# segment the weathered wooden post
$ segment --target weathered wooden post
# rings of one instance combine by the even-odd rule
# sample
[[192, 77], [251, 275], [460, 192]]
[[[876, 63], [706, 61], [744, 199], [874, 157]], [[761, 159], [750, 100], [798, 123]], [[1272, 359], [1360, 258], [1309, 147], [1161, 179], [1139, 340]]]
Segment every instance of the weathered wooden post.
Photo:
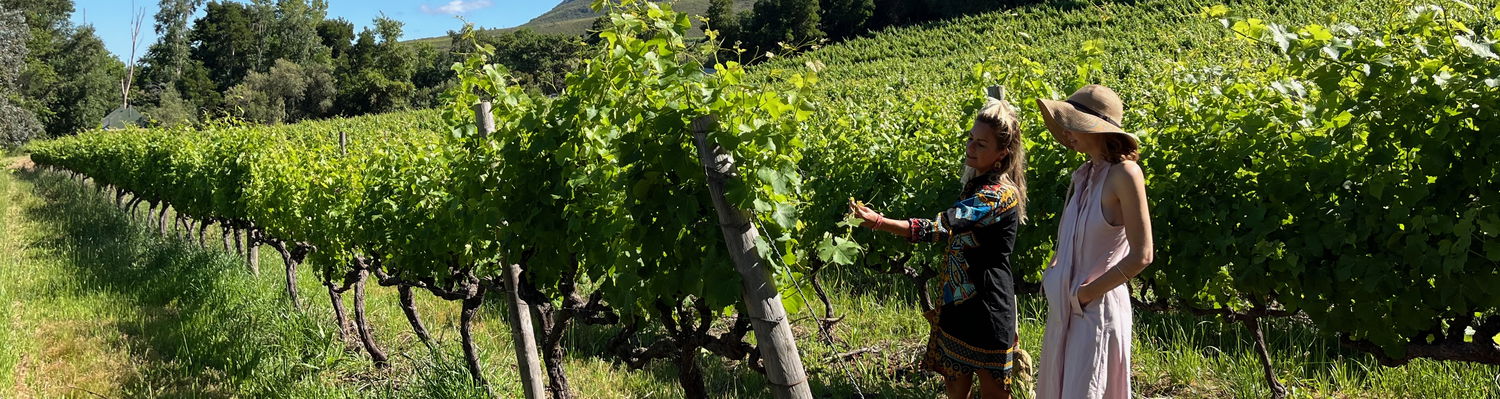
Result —
[[260, 271], [259, 249], [261, 242], [261, 233], [256, 225], [252, 222], [250, 222], [245, 232], [245, 239], [247, 263], [253, 275], [258, 276]]
[[774, 397], [803, 399], [812, 397], [803, 365], [777, 288], [770, 269], [764, 263], [754, 245], [759, 232], [751, 222], [751, 215], [729, 203], [724, 197], [724, 182], [734, 174], [734, 159], [717, 145], [708, 142], [707, 134], [716, 123], [712, 117], [706, 116], [693, 121], [691, 126], [700, 161], [708, 171], [707, 179], [712, 199], [729, 252], [742, 279], [742, 295], [759, 345], [767, 376]]
[[[544, 393], [541, 366], [531, 319], [531, 306], [520, 297], [519, 280], [521, 276], [521, 267], [517, 264], [509, 264], [503, 272], [504, 283], [507, 291], [507, 300], [517, 361], [525, 397], [529, 399], [540, 399]], [[479, 137], [486, 137], [496, 130], [491, 101], [483, 100], [475, 108]]]

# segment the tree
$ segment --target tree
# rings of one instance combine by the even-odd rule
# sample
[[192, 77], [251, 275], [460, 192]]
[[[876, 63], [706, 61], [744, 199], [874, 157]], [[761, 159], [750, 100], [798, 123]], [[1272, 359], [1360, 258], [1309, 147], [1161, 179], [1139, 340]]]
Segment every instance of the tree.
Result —
[[[223, 109], [223, 95], [211, 77], [211, 73], [201, 60], [190, 59], [184, 68], [182, 75], [175, 81], [173, 86], [183, 101], [196, 106], [199, 110], [194, 113], [199, 114]], [[163, 103], [158, 105], [167, 106]], [[165, 101], [164, 96], [161, 101]]]
[[742, 28], [748, 47], [758, 54], [765, 52], [780, 52], [783, 45], [794, 47], [811, 43], [826, 37], [820, 28], [819, 3], [813, 0], [758, 0], [747, 21], [742, 22]]
[[189, 36], [193, 13], [203, 4], [203, 0], [160, 0], [158, 12], [154, 15], [154, 30], [158, 37], [157, 41], [148, 47], [145, 56], [138, 62], [134, 88], [131, 94], [134, 103], [149, 107], [158, 103], [166, 90], [172, 89], [191, 59], [191, 44]]
[[175, 87], [168, 87], [159, 94], [159, 102], [155, 105], [145, 105], [141, 107], [143, 113], [153, 126], [171, 127], [176, 126], [189, 126], [197, 123], [197, 106], [183, 99]]
[[412, 106], [418, 108], [429, 108], [439, 106], [442, 93], [446, 91], [455, 75], [451, 65], [458, 60], [451, 52], [438, 49], [429, 43], [420, 43], [416, 45], [415, 58], [415, 71], [410, 80], [417, 91], [412, 101]]
[[[65, 135], [96, 126], [105, 114], [120, 98], [120, 80], [123, 76], [123, 64], [107, 52], [91, 26], [75, 27], [67, 19], [74, 9], [71, 0], [0, 0], [0, 8], [19, 11], [24, 18], [29, 38], [24, 40], [26, 51], [23, 65], [8, 100], [12, 106], [29, 111], [49, 136]], [[7, 118], [17, 120], [25, 117]]]
[[264, 123], [282, 123], [326, 116], [332, 107], [336, 91], [330, 69], [325, 64], [313, 63], [304, 66], [280, 58], [267, 73], [253, 72], [240, 84], [230, 89], [226, 95], [226, 103], [233, 109], [236, 115], [248, 120]]
[[481, 36], [481, 41], [493, 46], [496, 50], [493, 60], [509, 68], [512, 74], [520, 84], [537, 89], [548, 94], [559, 93], [566, 86], [565, 81], [566, 74], [576, 68], [583, 51], [583, 43], [575, 37], [569, 36], [537, 34], [527, 28], [514, 31], [491, 35]]
[[53, 136], [71, 134], [97, 126], [102, 118], [119, 103], [117, 84], [124, 76], [124, 64], [106, 50], [102, 41], [96, 34], [92, 25], [77, 29], [61, 49], [56, 58], [59, 75], [67, 78], [58, 85], [57, 96], [51, 97], [50, 106], [61, 114], [48, 127], [48, 132]]
[[320, 42], [323, 46], [329, 48], [331, 58], [336, 60], [347, 54], [355, 37], [352, 23], [342, 18], [320, 21], [317, 26], [317, 31]]
[[59, 43], [71, 27], [68, 23], [67, 16], [73, 12], [72, 2], [68, 0], [45, 0], [35, 1], [13, 0], [0, 0], [0, 8], [20, 13], [26, 30], [24, 45], [26, 51], [23, 56], [25, 61], [20, 68], [10, 100], [14, 106], [27, 110], [39, 124], [44, 125], [57, 113], [46, 106], [45, 97], [47, 88], [61, 79], [47, 59], [58, 51]]
[[55, 112], [54, 116], [44, 122], [48, 134], [53, 137], [71, 134], [84, 130], [97, 127], [104, 116], [119, 104], [119, 84], [124, 74], [124, 65], [104, 48], [104, 44], [95, 34], [91, 25], [76, 29], [59, 48], [58, 53], [52, 56], [53, 69], [61, 79], [44, 89], [45, 96], [39, 97], [47, 107]]
[[26, 43], [29, 38], [29, 33], [19, 11], [9, 10], [5, 5], [0, 5], [0, 146], [17, 146], [29, 141], [42, 128], [32, 112], [16, 105], [15, 101], [19, 99], [16, 86], [28, 53]]
[[146, 56], [141, 60], [144, 65], [141, 74], [141, 82], [148, 85], [153, 83], [163, 87], [179, 78], [190, 57], [189, 23], [193, 14], [203, 4], [203, 0], [160, 0], [159, 10], [155, 17], [154, 28], [159, 40], [149, 47]]
[[191, 57], [201, 63], [215, 87], [215, 91], [222, 92], [239, 83], [247, 73], [253, 69], [258, 50], [257, 43], [261, 41], [252, 28], [252, 12], [248, 6], [233, 1], [221, 0], [208, 3], [204, 16], [195, 21], [193, 30], [189, 35], [192, 46]]
[[410, 107], [416, 88], [411, 81], [415, 71], [416, 60], [411, 48], [399, 43], [402, 32], [402, 22], [378, 16], [374, 21], [375, 29], [366, 28], [362, 30], [346, 55], [341, 59], [336, 74], [338, 88], [338, 103], [340, 112], [345, 115], [353, 115], [386, 112]]
[[250, 4], [245, 6], [247, 19], [250, 30], [257, 39], [251, 43], [252, 50], [246, 55], [249, 62], [248, 71], [254, 71], [265, 70], [273, 60], [267, 57], [273, 47], [273, 39], [276, 17], [276, 9], [275, 0], [251, 0]]
[[875, 0], [875, 12], [871, 19], [867, 21], [867, 29], [877, 29], [883, 27], [917, 23], [935, 18], [928, 5], [928, 0]]
[[[450, 41], [449, 58], [442, 64], [449, 65], [463, 55], [475, 53], [475, 45], [491, 47], [494, 51], [489, 60], [497, 64], [504, 65], [512, 77], [521, 85], [548, 94], [558, 94], [565, 86], [565, 76], [577, 68], [586, 48], [592, 44], [584, 37], [536, 33], [526, 28], [507, 32], [477, 30], [467, 25], [462, 32], [448, 32]], [[596, 19], [590, 31], [597, 32], [609, 23], [607, 18]], [[597, 39], [597, 34], [591, 34], [588, 38]]]
[[404, 31], [404, 23], [387, 17], [382, 14], [382, 16], [375, 18], [373, 22], [376, 28], [375, 31], [379, 36], [380, 41], [382, 45], [397, 43], [403, 35]]
[[733, 9], [734, 0], [710, 0], [710, 5], [704, 15], [707, 21], [699, 28], [703, 30], [713, 29], [719, 31], [721, 37], [732, 32], [737, 32], [738, 28], [738, 21]]
[[313, 61], [325, 64], [329, 62], [329, 54], [322, 42], [319, 29], [327, 13], [327, 0], [278, 0], [268, 25], [273, 26], [269, 36], [261, 36], [269, 39], [271, 46], [267, 54], [262, 55], [269, 60], [286, 59], [294, 63], [303, 64]]
[[0, 99], [8, 98], [13, 94], [27, 58], [28, 52], [26, 44], [30, 36], [20, 12], [11, 10], [0, 4], [0, 89], [2, 89]]
[[36, 133], [42, 131], [42, 127], [31, 112], [4, 99], [0, 99], [0, 147], [13, 147], [23, 145], [36, 136]]
[[829, 38], [837, 40], [846, 38], [866, 32], [870, 28], [866, 25], [874, 14], [875, 0], [820, 0], [822, 30], [827, 34]]
[[74, 10], [72, 0], [0, 0], [0, 6], [6, 9], [21, 12], [26, 25], [30, 31], [26, 47], [34, 54], [49, 54], [57, 49], [55, 43], [62, 40], [73, 27], [68, 19]]
[[145, 13], [144, 8], [137, 11], [133, 11], [131, 22], [131, 49], [125, 65], [126, 69], [125, 76], [121, 83], [122, 95], [122, 107], [129, 108], [130, 106], [131, 93], [135, 84], [137, 61], [136, 52], [138, 47], [141, 25], [144, 19]]
[[718, 40], [725, 49], [719, 53], [719, 57], [725, 59], [738, 59], [733, 49], [742, 38], [740, 22], [740, 17], [734, 13], [734, 0], [711, 0], [710, 5], [704, 16], [708, 21], [699, 27], [705, 31], [712, 30], [716, 31]]
[[[594, 19], [591, 23], [590, 28], [586, 31], [584, 40], [586, 44], [591, 46], [599, 43], [601, 40], [598, 35], [598, 33], [603, 31], [607, 28], [610, 21], [608, 16], [601, 16]], [[451, 30], [449, 35], [452, 35]]]

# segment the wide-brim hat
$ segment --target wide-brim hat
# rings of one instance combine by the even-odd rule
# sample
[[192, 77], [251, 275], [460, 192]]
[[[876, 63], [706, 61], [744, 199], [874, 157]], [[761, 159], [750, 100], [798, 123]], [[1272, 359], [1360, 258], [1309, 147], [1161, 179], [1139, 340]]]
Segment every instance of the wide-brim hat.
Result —
[[1123, 134], [1139, 145], [1139, 139], [1136, 135], [1125, 130], [1122, 125], [1123, 113], [1123, 103], [1117, 94], [1110, 88], [1100, 85], [1088, 85], [1077, 90], [1067, 100], [1061, 101], [1042, 99], [1037, 100], [1047, 128], [1058, 142], [1071, 149], [1069, 142], [1063, 139], [1064, 129], [1075, 132], [1092, 134], [1109, 133]]

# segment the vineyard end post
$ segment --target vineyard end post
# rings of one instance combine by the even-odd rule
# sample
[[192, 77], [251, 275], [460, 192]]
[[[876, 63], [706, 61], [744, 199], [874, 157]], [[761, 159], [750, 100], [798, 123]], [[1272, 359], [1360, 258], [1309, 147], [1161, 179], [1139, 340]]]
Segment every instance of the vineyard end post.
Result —
[[[531, 319], [531, 306], [520, 297], [519, 281], [521, 272], [519, 264], [509, 264], [503, 271], [515, 350], [525, 397], [529, 399], [540, 399], [544, 394], [542, 369]], [[475, 106], [476, 120], [480, 137], [486, 137], [496, 130], [491, 101], [485, 100]]]
[[708, 171], [707, 179], [711, 196], [729, 252], [742, 281], [742, 295], [758, 341], [761, 354], [765, 364], [766, 376], [775, 398], [812, 398], [804, 368], [772, 272], [762, 260], [754, 244], [759, 233], [751, 222], [750, 215], [727, 201], [724, 196], [724, 184], [734, 167], [733, 158], [707, 141], [707, 134], [717, 122], [712, 117], [706, 116], [693, 120], [691, 127], [700, 161]]

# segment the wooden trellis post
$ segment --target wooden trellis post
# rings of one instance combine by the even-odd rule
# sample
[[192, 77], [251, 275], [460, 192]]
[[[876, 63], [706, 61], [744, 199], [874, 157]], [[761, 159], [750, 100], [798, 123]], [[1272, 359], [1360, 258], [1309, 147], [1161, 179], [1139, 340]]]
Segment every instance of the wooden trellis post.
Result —
[[754, 244], [759, 232], [751, 222], [751, 215], [729, 203], [724, 197], [724, 182], [734, 174], [734, 160], [716, 145], [709, 143], [706, 136], [717, 122], [711, 117], [701, 117], [693, 122], [691, 126], [700, 161], [708, 170], [707, 179], [714, 207], [717, 212], [728, 250], [742, 279], [742, 294], [760, 349], [768, 381], [775, 398], [812, 398], [806, 375], [786, 313], [770, 269], [765, 265]]
[[[502, 272], [507, 293], [507, 302], [518, 366], [525, 397], [529, 399], [540, 399], [546, 392], [543, 388], [543, 376], [531, 319], [531, 306], [520, 297], [519, 281], [521, 273], [520, 265], [510, 263]], [[485, 137], [495, 131], [495, 125], [491, 103], [487, 100], [483, 100], [475, 108], [479, 137]]]

